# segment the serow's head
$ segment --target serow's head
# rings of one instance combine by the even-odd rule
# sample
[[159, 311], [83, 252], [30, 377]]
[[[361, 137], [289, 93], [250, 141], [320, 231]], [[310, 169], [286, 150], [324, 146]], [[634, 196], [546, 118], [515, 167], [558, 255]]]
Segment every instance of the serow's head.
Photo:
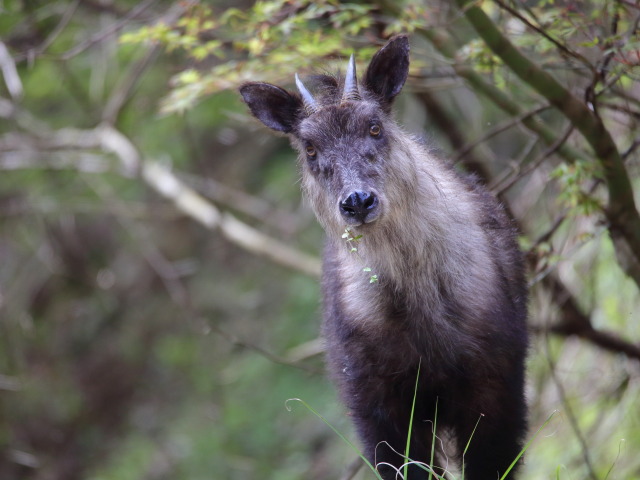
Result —
[[277, 86], [260, 82], [247, 83], [241, 86], [240, 93], [254, 116], [271, 129], [289, 134], [300, 158], [304, 190], [318, 218], [325, 227], [340, 230], [345, 226], [359, 227], [381, 219], [385, 213], [387, 198], [385, 187], [394, 175], [391, 160], [395, 139], [402, 133], [390, 116], [391, 104], [402, 88], [407, 78], [409, 66], [409, 43], [406, 35], [392, 37], [372, 58], [361, 81], [357, 79], [355, 62], [352, 55], [343, 80], [324, 75], [313, 77], [316, 93], [312, 94], [296, 74], [295, 81], [298, 93], [294, 93]]

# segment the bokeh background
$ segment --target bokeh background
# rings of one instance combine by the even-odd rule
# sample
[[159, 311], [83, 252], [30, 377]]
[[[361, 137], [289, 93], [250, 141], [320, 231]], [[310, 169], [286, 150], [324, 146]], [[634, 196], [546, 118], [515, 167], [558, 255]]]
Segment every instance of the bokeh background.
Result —
[[[503, 202], [518, 223], [529, 267], [532, 345], [529, 360], [530, 443], [521, 479], [640, 479], [640, 219], [638, 212], [640, 122], [640, 5], [630, 0], [371, 1], [295, 0], [173, 2], [157, 0], [5, 0], [0, 2], [0, 475], [0, 479], [74, 480], [179, 479], [374, 479], [373, 473], [354, 469], [358, 456], [331, 427], [355, 442], [349, 421], [323, 371], [318, 275], [323, 233], [301, 198], [296, 159], [285, 137], [274, 135], [249, 116], [236, 91], [242, 81], [263, 80], [293, 88], [293, 73], [340, 72], [353, 51], [362, 72], [369, 58], [393, 33], [410, 33], [412, 48], [411, 76], [394, 109], [400, 123], [438, 148], [460, 169], [477, 173]], [[320, 418], [294, 398], [303, 400], [326, 420]]]

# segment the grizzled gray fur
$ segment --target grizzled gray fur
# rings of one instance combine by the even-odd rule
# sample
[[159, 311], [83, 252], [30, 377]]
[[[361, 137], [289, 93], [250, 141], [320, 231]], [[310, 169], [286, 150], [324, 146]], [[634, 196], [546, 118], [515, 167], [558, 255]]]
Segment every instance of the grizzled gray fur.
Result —
[[[247, 83], [239, 90], [252, 113], [269, 128], [288, 134], [299, 155], [304, 193], [327, 235], [323, 267], [324, 326], [329, 370], [353, 419], [367, 457], [387, 480], [402, 466], [407, 437], [411, 434], [410, 459], [430, 464], [440, 472], [455, 463], [465, 463], [465, 480], [495, 480], [505, 473], [522, 448], [527, 425], [524, 392], [524, 374], [527, 345], [526, 312], [527, 295], [523, 264], [512, 223], [496, 200], [471, 178], [461, 175], [405, 131], [392, 119], [391, 104], [405, 83], [409, 67], [409, 44], [407, 36], [394, 37], [374, 55], [361, 81], [357, 79], [352, 57], [344, 81], [327, 76], [315, 77], [315, 95], [295, 76], [299, 94], [263, 82]], [[359, 238], [355, 254], [342, 236], [347, 226]], [[428, 479], [428, 472], [414, 465], [410, 469], [410, 480]], [[431, 462], [432, 427], [437, 423], [436, 458]], [[412, 431], [408, 429], [416, 383], [415, 410]], [[446, 437], [456, 452], [444, 451], [440, 438]], [[371, 274], [377, 275], [378, 282], [370, 282]], [[461, 454], [471, 438], [464, 459]]]

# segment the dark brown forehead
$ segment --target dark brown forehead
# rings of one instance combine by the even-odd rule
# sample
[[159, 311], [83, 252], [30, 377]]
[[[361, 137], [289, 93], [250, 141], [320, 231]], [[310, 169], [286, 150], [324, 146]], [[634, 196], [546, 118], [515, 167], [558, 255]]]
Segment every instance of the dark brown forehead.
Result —
[[300, 123], [299, 134], [300, 138], [305, 139], [315, 139], [319, 137], [340, 137], [345, 135], [361, 133], [362, 126], [372, 121], [380, 121], [380, 117], [384, 114], [376, 104], [365, 101], [352, 101], [341, 105], [331, 105], [325, 106], [317, 112], [306, 118]]

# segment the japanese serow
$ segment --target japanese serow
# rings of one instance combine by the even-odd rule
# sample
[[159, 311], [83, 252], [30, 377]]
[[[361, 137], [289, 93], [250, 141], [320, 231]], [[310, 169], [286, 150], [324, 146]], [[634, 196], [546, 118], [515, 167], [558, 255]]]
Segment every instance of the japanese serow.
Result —
[[[391, 104], [405, 83], [409, 68], [409, 42], [406, 36], [395, 36], [376, 53], [359, 81], [352, 56], [343, 80], [328, 76], [315, 76], [315, 95], [295, 76], [298, 94], [264, 82], [245, 83], [239, 90], [254, 116], [269, 128], [288, 134], [299, 155], [303, 191], [327, 235], [323, 264], [323, 308], [328, 367], [355, 424], [366, 456], [385, 479], [393, 479], [406, 461], [405, 450], [410, 435], [409, 458], [441, 473], [454, 464], [464, 465], [465, 480], [492, 480], [504, 475], [521, 450], [527, 426], [524, 387], [527, 344], [526, 311], [527, 296], [525, 274], [514, 226], [498, 202], [473, 178], [460, 174], [405, 131], [391, 117]], [[413, 462], [409, 467], [409, 480], [428, 479], [428, 471]]]

